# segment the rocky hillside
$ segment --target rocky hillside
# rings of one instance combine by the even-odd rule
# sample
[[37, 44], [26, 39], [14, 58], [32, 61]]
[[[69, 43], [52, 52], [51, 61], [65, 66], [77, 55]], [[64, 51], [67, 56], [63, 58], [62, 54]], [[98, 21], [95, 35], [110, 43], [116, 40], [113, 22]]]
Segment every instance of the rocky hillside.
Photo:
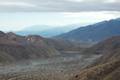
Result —
[[20, 60], [33, 59], [37, 59], [41, 57], [49, 57], [55, 55], [59, 55], [59, 51], [58, 51], [50, 45], [49, 45], [45, 42], [43, 37], [34, 35], [26, 36], [20, 36], [13, 33], [8, 33], [0, 32], [0, 62], [9, 61], [16, 61]]
[[101, 42], [93, 47], [89, 49], [88, 51], [90, 51], [90, 49], [93, 50], [89, 53], [102, 54], [103, 56], [101, 58], [96, 61], [97, 62], [93, 64], [84, 69], [77, 74], [72, 78], [70, 79], [73, 80], [119, 80], [120, 78], [120, 36], [115, 36], [117, 37], [113, 37], [102, 42]]
[[66, 40], [59, 39], [59, 40], [56, 39], [44, 38], [40, 36], [36, 35], [20, 36], [13, 33], [12, 32], [8, 33], [0, 32], [0, 62], [10, 62], [22, 60], [37, 59], [38, 59], [42, 57], [42, 58], [46, 58], [54, 56], [59, 55], [65, 51], [80, 51], [88, 47], [88, 44], [77, 43]]

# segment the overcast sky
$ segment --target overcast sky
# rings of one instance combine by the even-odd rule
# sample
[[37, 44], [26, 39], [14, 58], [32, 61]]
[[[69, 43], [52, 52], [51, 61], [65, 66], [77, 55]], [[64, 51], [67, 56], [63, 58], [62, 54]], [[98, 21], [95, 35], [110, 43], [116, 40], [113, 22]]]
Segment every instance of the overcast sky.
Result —
[[34, 25], [45, 25], [58, 26], [74, 24], [86, 25], [89, 24], [105, 20], [107, 20], [120, 17], [120, 0], [0, 0], [0, 30], [9, 31], [13, 31], [20, 30], [26, 27], [28, 27]]
[[57, 12], [55, 11], [62, 12], [60, 11], [65, 12], [73, 12], [88, 11], [120, 11], [120, 0], [0, 0], [0, 11], [3, 12], [22, 12], [20, 11], [26, 12], [30, 12], [28, 11], [32, 12], [37, 11], [35, 12], [44, 11], [52, 11]]

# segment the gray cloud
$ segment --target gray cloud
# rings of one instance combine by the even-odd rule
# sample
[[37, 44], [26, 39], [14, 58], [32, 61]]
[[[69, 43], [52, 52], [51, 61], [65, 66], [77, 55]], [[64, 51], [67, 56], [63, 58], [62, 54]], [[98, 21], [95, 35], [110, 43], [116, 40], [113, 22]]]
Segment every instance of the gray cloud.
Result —
[[74, 12], [89, 11], [120, 11], [120, 1], [118, 0], [0, 0], [0, 12], [41, 12], [43, 11], [48, 12], [52, 11], [50, 12]]

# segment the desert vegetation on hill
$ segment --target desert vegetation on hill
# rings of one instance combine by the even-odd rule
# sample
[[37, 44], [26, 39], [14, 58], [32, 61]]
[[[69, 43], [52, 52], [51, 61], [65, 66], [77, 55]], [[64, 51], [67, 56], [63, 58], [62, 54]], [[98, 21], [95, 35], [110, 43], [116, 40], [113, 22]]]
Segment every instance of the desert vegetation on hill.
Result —
[[[79, 44], [77, 45], [73, 43], [64, 41], [63, 43], [59, 40], [57, 41], [53, 39], [47, 39], [39, 36], [33, 35], [25, 37], [26, 36], [19, 36], [12, 33], [7, 33], [9, 34], [2, 33], [1, 37], [0, 38], [1, 42], [0, 43], [0, 80], [119, 80], [120, 76], [120, 43], [120, 36], [116, 36], [103, 41], [89, 48], [87, 47], [81, 47]], [[7, 42], [5, 44], [4, 40], [5, 41]], [[10, 62], [15, 62], [16, 63], [12, 63]]]
[[96, 60], [96, 62], [90, 65], [84, 69], [79, 72], [78, 74], [74, 75], [75, 76], [70, 79], [71, 80], [119, 80], [120, 78], [120, 43], [119, 45], [120, 40], [120, 36], [115, 36], [117, 37], [113, 37], [101, 42], [94, 46], [88, 50], [87, 49], [87, 53], [90, 49], [92, 50], [92, 53], [101, 54], [102, 54], [102, 57]]
[[[120, 76], [120, 70], [119, 72], [120, 68], [120, 60], [116, 60], [114, 61], [115, 60], [102, 64], [100, 64], [90, 68], [83, 70], [78, 74], [74, 76], [71, 80], [119, 80]], [[116, 74], [118, 75], [115, 75]]]

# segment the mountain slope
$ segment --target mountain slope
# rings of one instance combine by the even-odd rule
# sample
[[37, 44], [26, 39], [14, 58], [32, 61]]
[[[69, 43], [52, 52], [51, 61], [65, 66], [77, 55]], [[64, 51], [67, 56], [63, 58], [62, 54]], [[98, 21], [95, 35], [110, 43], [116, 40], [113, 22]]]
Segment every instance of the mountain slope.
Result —
[[119, 80], [120, 78], [120, 71], [119, 73], [120, 69], [120, 60], [116, 61], [108, 62], [107, 63], [98, 65], [88, 69], [82, 70], [78, 75], [74, 75], [76, 76], [71, 79], [72, 80]]
[[22, 36], [17, 35], [11, 32], [9, 33], [0, 32], [0, 62], [4, 62], [9, 61], [7, 62], [11, 61], [10, 62], [16, 61], [33, 59], [46, 58], [54, 56], [59, 55], [64, 52], [65, 53], [64, 51], [79, 51], [77, 52], [83, 51], [86, 47], [87, 49], [88, 44], [76, 43], [66, 40], [61, 40], [46, 38], [44, 38], [38, 35], [34, 35]]
[[95, 24], [82, 27], [79, 28], [71, 31], [67, 33], [57, 36], [56, 37], [56, 38], [60, 38], [76, 41], [91, 41], [89, 42], [94, 41], [98, 41], [96, 42], [101, 41], [110, 37], [120, 35], [120, 19], [114, 19], [112, 20], [100, 22]]
[[0, 32], [0, 59], [1, 59], [0, 61], [3, 62], [6, 60], [7, 61], [11, 61], [9, 62], [14, 61], [24, 60], [33, 59], [37, 59], [43, 57], [48, 57], [56, 55], [59, 55], [59, 51], [54, 48], [50, 45], [49, 45], [45, 42], [43, 37], [34, 35], [26, 36], [20, 36], [13, 33], [6, 33], [6, 34], [2, 32]]
[[91, 53], [99, 54], [103, 54], [103, 56], [99, 59], [95, 62], [97, 63], [95, 63], [81, 71], [79, 71], [81, 72], [70, 79], [73, 80], [119, 80], [120, 78], [120, 36], [115, 36], [117, 37], [113, 37], [106, 40], [102, 42], [101, 42], [93, 47], [89, 49], [88, 52], [91, 49], [92, 51]]

